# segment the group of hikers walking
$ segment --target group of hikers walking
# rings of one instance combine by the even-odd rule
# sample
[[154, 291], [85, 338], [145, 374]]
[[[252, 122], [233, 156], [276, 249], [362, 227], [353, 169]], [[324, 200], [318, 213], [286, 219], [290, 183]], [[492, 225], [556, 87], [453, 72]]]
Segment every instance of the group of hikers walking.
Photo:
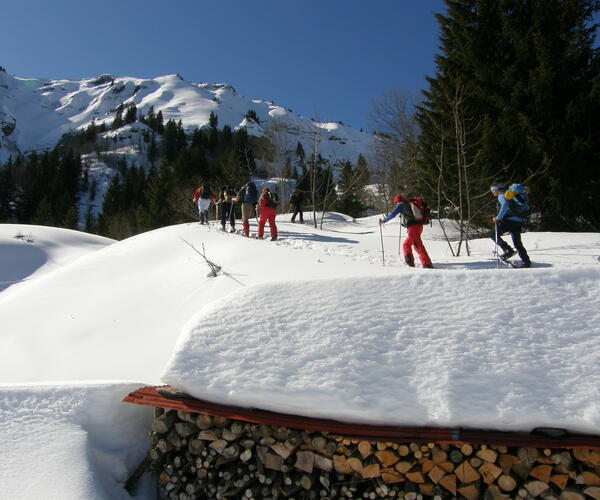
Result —
[[[518, 253], [522, 263], [519, 267], [526, 268], [531, 267], [531, 261], [521, 239], [521, 234], [524, 222], [524, 217], [529, 214], [529, 201], [524, 186], [517, 184], [510, 185], [507, 193], [501, 184], [495, 184], [490, 187], [491, 192], [498, 200], [498, 212], [492, 219], [494, 226], [488, 235], [503, 252], [499, 258], [513, 267], [517, 266], [508, 260]], [[405, 262], [409, 267], [414, 267], [415, 263], [412, 251], [413, 246], [419, 257], [422, 267], [431, 269], [434, 267], [422, 241], [421, 237], [423, 226], [429, 222], [431, 218], [429, 211], [423, 199], [419, 197], [408, 200], [405, 199], [399, 194], [394, 197], [395, 207], [387, 216], [379, 220], [380, 226], [398, 216], [402, 218], [401, 225], [406, 227], [408, 234], [403, 243], [402, 248]], [[501, 236], [507, 233], [511, 235], [514, 247], [513, 249]]]
[[[209, 224], [208, 209], [212, 201], [215, 205], [222, 231], [226, 231], [227, 221], [230, 227], [229, 232], [236, 233], [236, 219], [235, 206], [238, 202], [241, 207], [242, 229], [242, 236], [250, 237], [250, 219], [257, 217], [258, 228], [257, 238], [262, 239], [264, 235], [264, 228], [268, 221], [272, 241], [277, 241], [278, 235], [276, 220], [277, 208], [279, 204], [276, 193], [266, 187], [259, 193], [255, 182], [249, 181], [236, 192], [230, 185], [223, 186], [216, 196], [211, 190], [209, 185], [204, 183], [196, 189], [192, 201], [198, 204], [199, 218], [200, 224]], [[302, 204], [304, 195], [297, 189], [289, 200], [294, 212], [291, 222], [295, 222], [295, 217], [299, 214], [299, 221], [303, 222]]]
[[[195, 190], [193, 200], [198, 206], [200, 224], [209, 224], [208, 209], [212, 201], [220, 217], [221, 228], [224, 232], [228, 221], [231, 233], [236, 231], [235, 203], [241, 204], [242, 236], [250, 237], [250, 219], [256, 217], [258, 223], [257, 238], [263, 239], [265, 226], [268, 221], [272, 241], [278, 240], [278, 232], [275, 220], [279, 203], [276, 194], [266, 187], [259, 193], [255, 183], [250, 180], [236, 192], [230, 185], [222, 186], [217, 195], [213, 194], [209, 186], [205, 183]], [[492, 219], [494, 226], [488, 235], [503, 252], [499, 258], [516, 268], [508, 259], [518, 253], [522, 263], [520, 267], [527, 268], [531, 267], [531, 262], [521, 239], [521, 234], [525, 216], [529, 214], [529, 201], [524, 187], [519, 184], [512, 184], [507, 193], [501, 184], [495, 184], [490, 187], [491, 192], [498, 200], [498, 212]], [[387, 216], [379, 220], [380, 226], [400, 215], [402, 225], [408, 230], [402, 246], [405, 263], [411, 267], [415, 267], [415, 260], [412, 252], [413, 246], [423, 268], [433, 269], [434, 267], [421, 238], [424, 226], [432, 219], [426, 203], [421, 197], [406, 200], [398, 193], [393, 200], [395, 207]], [[295, 223], [298, 216], [300, 224], [304, 222], [302, 208], [304, 193], [297, 188], [289, 199], [292, 213], [291, 222]], [[507, 233], [511, 233], [514, 249], [500, 237]]]

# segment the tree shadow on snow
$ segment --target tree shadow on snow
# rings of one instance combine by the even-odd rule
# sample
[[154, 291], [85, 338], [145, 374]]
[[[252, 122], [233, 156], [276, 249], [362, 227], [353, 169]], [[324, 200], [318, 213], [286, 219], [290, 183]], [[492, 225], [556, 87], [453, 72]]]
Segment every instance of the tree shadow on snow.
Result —
[[[437, 269], [473, 270], [504, 269], [513, 269], [513, 268], [501, 262], [496, 263], [496, 260], [486, 260], [488, 261], [466, 262], [447, 263], [433, 264]], [[546, 268], [555, 267], [551, 264], [547, 263], [542, 263], [532, 262], [532, 268]], [[515, 264], [520, 265], [521, 261], [515, 261]]]
[[324, 235], [312, 233], [301, 233], [289, 231], [280, 231], [281, 235], [287, 238], [301, 240], [315, 241], [319, 242], [330, 243], [341, 243], [356, 244], [360, 241], [353, 239], [338, 237], [332, 237]]
[[47, 262], [47, 258], [44, 252], [37, 247], [32, 245], [25, 245], [17, 243], [15, 244], [9, 243], [0, 245], [0, 255], [2, 255], [2, 264], [0, 267], [0, 292], [13, 284], [23, 281], [41, 267]]

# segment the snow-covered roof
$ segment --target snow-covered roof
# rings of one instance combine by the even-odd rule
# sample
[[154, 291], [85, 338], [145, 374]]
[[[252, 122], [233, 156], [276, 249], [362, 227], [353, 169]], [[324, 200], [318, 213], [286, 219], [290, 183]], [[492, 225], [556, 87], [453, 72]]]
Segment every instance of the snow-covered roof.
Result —
[[[283, 282], [253, 287], [212, 303], [187, 324], [162, 380], [198, 398], [301, 415], [363, 423], [487, 428], [527, 431], [539, 426], [559, 427], [591, 433], [600, 431], [599, 394], [600, 372], [592, 367], [600, 367], [600, 269], [563, 271], [561, 275], [549, 270], [526, 276], [510, 276], [490, 270], [474, 273], [445, 271], [421, 272], [410, 277], [398, 276]], [[590, 314], [591, 301], [598, 312]]]

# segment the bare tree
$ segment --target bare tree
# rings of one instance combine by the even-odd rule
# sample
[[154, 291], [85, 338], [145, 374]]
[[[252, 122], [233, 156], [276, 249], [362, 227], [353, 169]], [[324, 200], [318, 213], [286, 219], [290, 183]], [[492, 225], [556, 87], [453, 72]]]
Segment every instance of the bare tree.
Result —
[[293, 136], [285, 123], [272, 117], [265, 131], [265, 136], [267, 141], [263, 150], [264, 158], [271, 166], [271, 173], [277, 182], [279, 199], [283, 211], [285, 211], [289, 203], [290, 194], [289, 167], [292, 157], [295, 153], [297, 142], [292, 140]]
[[315, 127], [312, 139], [312, 148], [309, 169], [309, 182], [312, 205], [313, 219], [313, 223], [316, 230], [317, 226], [316, 209], [317, 201], [317, 191], [319, 186], [318, 169], [317, 161], [319, 156], [319, 149], [322, 138], [321, 131], [318, 127]]
[[380, 166], [386, 165], [385, 170], [385, 180], [390, 185], [390, 190], [411, 190], [416, 181], [420, 178], [420, 170], [418, 164], [420, 147], [419, 140], [419, 127], [415, 115], [415, 108], [419, 101], [409, 95], [394, 91], [390, 91], [379, 100], [374, 101], [370, 118], [377, 133], [376, 150], [375, 155]]

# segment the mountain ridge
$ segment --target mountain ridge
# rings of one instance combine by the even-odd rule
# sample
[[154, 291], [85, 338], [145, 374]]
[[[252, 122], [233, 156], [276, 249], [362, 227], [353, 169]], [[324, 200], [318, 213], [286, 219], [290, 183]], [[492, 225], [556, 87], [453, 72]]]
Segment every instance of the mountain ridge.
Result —
[[[110, 125], [120, 104], [127, 106], [135, 105], [141, 114], [146, 114], [151, 108], [156, 112], [161, 111], [165, 121], [170, 120], [181, 121], [187, 132], [208, 126], [211, 112], [217, 116], [219, 129], [228, 124], [233, 130], [245, 127], [250, 135], [260, 137], [269, 133], [269, 128], [276, 123], [284, 133], [285, 150], [294, 150], [299, 141], [308, 152], [312, 150], [316, 135], [320, 135], [319, 152], [325, 159], [356, 161], [358, 155], [369, 156], [375, 140], [371, 134], [356, 130], [339, 122], [321, 122], [297, 114], [287, 108], [270, 101], [243, 97], [228, 83], [188, 82], [179, 74], [165, 75], [154, 78], [117, 77], [109, 74], [78, 80], [62, 79], [20, 78], [0, 70], [0, 164], [19, 154], [52, 149], [64, 134], [84, 129], [92, 123]], [[249, 119], [248, 115], [252, 110], [258, 120]]]

